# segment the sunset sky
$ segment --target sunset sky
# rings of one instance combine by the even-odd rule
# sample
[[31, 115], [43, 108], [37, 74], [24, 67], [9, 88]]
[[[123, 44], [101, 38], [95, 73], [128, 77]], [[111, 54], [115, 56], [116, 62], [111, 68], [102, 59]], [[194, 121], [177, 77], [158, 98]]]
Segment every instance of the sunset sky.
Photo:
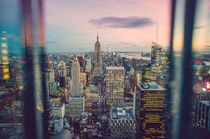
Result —
[[[152, 41], [156, 42], [157, 26], [158, 28], [158, 43], [168, 49], [170, 36], [170, 4], [171, 0], [45, 0], [44, 14], [45, 16], [45, 33], [46, 47], [48, 52], [84, 52], [93, 50], [96, 39], [97, 31], [99, 34], [99, 38], [103, 50], [107, 51], [110, 46], [112, 51], [135, 51], [139, 52], [143, 50], [150, 51]], [[23, 38], [22, 33], [22, 18], [20, 2], [19, 0], [7, 0], [5, 1], [0, 1], [0, 27], [0, 32], [5, 31], [7, 32], [9, 51], [14, 53], [23, 51], [22, 42]], [[207, 46], [210, 48], [210, 0], [199, 0], [197, 6], [196, 18], [194, 31], [193, 50], [199, 50]], [[182, 50], [183, 40], [184, 7], [184, 0], [177, 0], [176, 19], [175, 27], [174, 50]]]
[[96, 35], [99, 31], [99, 39], [102, 45], [102, 49], [106, 51], [109, 45], [112, 51], [138, 51], [145, 50], [149, 51], [152, 41], [156, 42], [157, 37], [157, 25], [158, 27], [158, 43], [164, 47], [168, 47], [169, 43], [170, 25], [170, 0], [46, 0], [45, 4], [46, 30], [46, 41], [47, 49], [50, 51], [66, 52], [67, 51], [90, 51], [94, 49], [94, 44], [96, 40]]

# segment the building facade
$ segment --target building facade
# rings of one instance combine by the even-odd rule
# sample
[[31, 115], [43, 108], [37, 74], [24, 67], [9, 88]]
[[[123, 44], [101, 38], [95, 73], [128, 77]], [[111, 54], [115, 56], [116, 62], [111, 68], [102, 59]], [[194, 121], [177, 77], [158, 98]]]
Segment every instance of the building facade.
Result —
[[71, 74], [72, 80], [72, 92], [70, 96], [69, 95], [69, 99], [68, 103], [69, 102], [66, 106], [66, 113], [72, 115], [72, 117], [76, 117], [74, 118], [80, 117], [81, 114], [84, 110], [84, 98], [81, 86], [80, 77], [80, 66], [77, 59], [72, 62]]
[[81, 89], [80, 76], [80, 66], [77, 60], [74, 60], [72, 63], [71, 73], [72, 81], [72, 95], [76, 96], [79, 95], [79, 96], [82, 95]]
[[210, 111], [210, 101], [203, 101], [196, 99], [195, 107], [194, 122], [195, 126], [198, 127], [203, 128], [209, 130], [210, 130], [210, 113], [209, 115]]
[[96, 76], [103, 74], [102, 67], [102, 58], [101, 45], [100, 44], [98, 34], [97, 36], [97, 40], [95, 44], [94, 53], [94, 62], [93, 75]]
[[110, 124], [111, 130], [111, 137], [114, 138], [130, 138], [135, 139], [135, 119], [133, 115], [132, 109], [124, 108], [118, 108], [112, 107], [111, 110], [110, 114], [111, 120]]
[[9, 64], [8, 55], [8, 51], [7, 40], [6, 33], [7, 32], [3, 31], [0, 36], [0, 81], [5, 81], [9, 80], [10, 76], [9, 71]]
[[87, 73], [83, 72], [84, 73], [80, 73], [80, 82], [82, 86], [82, 88], [86, 88], [87, 86]]
[[150, 71], [151, 67], [150, 69], [150, 64], [147, 64], [143, 66], [142, 73], [142, 77], [141, 82], [144, 83], [150, 82]]
[[165, 50], [159, 45], [153, 42], [152, 44], [151, 55], [151, 63], [150, 80], [151, 82], [155, 82], [157, 81], [157, 77], [160, 76], [159, 79], [162, 78], [166, 78], [169, 67], [168, 66], [168, 52]]
[[107, 67], [106, 70], [106, 76], [105, 80], [106, 84], [106, 92], [107, 104], [111, 106], [113, 106], [122, 107], [124, 103], [124, 79], [125, 71], [124, 67]]
[[166, 138], [164, 137], [165, 131], [165, 119], [164, 121], [165, 116], [164, 112], [166, 105], [166, 90], [162, 87], [156, 83], [151, 83], [150, 81], [150, 83], [137, 85], [137, 91], [135, 95], [135, 112], [136, 122], [137, 134], [137, 138], [145, 139], [152, 138]]

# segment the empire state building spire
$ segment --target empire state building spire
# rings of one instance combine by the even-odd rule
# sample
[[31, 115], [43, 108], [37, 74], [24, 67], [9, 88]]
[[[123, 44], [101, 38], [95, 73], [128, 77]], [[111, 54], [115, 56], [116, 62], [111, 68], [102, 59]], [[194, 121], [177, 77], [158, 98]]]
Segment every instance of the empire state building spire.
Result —
[[98, 31], [97, 33], [97, 42], [99, 42]]
[[97, 40], [95, 44], [94, 53], [94, 64], [93, 75], [95, 76], [103, 74], [102, 73], [102, 59], [101, 46], [99, 41], [98, 32], [97, 35]]

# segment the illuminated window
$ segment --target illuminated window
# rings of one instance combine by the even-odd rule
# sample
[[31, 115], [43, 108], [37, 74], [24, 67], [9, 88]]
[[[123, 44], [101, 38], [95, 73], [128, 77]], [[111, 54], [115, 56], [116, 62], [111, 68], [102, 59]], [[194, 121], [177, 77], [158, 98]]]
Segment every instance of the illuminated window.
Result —
[[2, 50], [3, 55], [4, 54], [7, 54], [8, 53], [7, 50]]
[[7, 44], [6, 43], [2, 43], [2, 47], [7, 47]]
[[8, 74], [4, 75], [3, 79], [4, 78], [5, 79], [9, 79], [9, 75]]
[[9, 72], [9, 69], [8, 68], [4, 68], [3, 71], [3, 72], [7, 73], [5, 72]]
[[3, 58], [2, 56], [2, 60], [8, 60], [8, 57], [4, 56]]

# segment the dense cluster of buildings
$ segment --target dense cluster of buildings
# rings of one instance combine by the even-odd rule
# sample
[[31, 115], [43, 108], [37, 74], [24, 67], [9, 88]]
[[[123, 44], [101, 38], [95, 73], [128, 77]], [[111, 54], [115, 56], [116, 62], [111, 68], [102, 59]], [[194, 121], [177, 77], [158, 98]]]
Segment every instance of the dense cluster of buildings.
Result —
[[[47, 55], [45, 70], [48, 107], [49, 117], [48, 121], [49, 127], [49, 133], [52, 137], [66, 129], [74, 136], [78, 136], [81, 138], [101, 138], [105, 137], [110, 138], [165, 138], [166, 126], [166, 121], [168, 114], [166, 111], [167, 104], [168, 70], [169, 70], [168, 51], [156, 43], [152, 43], [151, 52], [140, 53], [142, 56], [151, 57], [151, 60], [145, 59], [130, 59], [125, 57], [121, 57], [118, 53], [108, 51], [102, 52], [98, 34], [95, 45], [94, 52], [90, 52], [83, 54], [62, 54], [56, 53]], [[0, 116], [0, 123], [23, 123], [22, 102], [22, 93], [23, 85], [20, 65], [25, 63], [17, 56], [8, 56], [7, 45], [7, 39], [4, 31], [0, 37]], [[207, 59], [200, 58], [195, 60], [194, 67], [194, 77], [196, 81], [195, 89], [196, 96], [195, 100], [194, 125], [201, 128], [210, 129], [210, 120], [209, 115], [210, 109], [209, 105], [210, 99], [210, 81], [209, 77], [210, 65]], [[196, 85], [201, 86], [199, 89]]]

